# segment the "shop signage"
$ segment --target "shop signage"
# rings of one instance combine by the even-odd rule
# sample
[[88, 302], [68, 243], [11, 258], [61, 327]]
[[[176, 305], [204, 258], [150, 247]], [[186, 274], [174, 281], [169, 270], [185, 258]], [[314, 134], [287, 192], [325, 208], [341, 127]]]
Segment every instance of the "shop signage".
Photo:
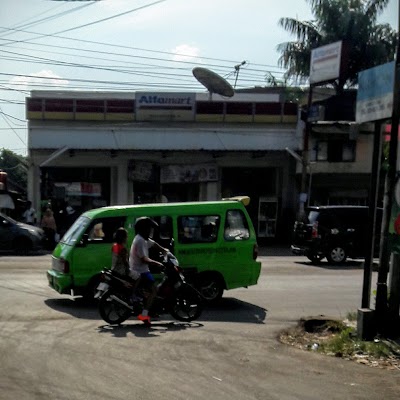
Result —
[[338, 41], [330, 44], [313, 49], [311, 53], [310, 74], [310, 84], [325, 82], [330, 81], [336, 79], [340, 76], [340, 72], [342, 49], [342, 41]]
[[156, 169], [154, 164], [149, 162], [138, 161], [130, 160], [128, 166], [128, 179], [133, 181], [146, 182], [156, 182]]
[[55, 188], [64, 188], [66, 197], [80, 196], [101, 197], [101, 183], [77, 182], [71, 182], [69, 183], [55, 183]]
[[356, 109], [356, 119], [357, 123], [360, 123], [390, 118], [392, 116], [393, 104], [394, 75], [395, 69], [395, 61], [388, 63], [362, 71], [358, 75], [358, 85]]
[[218, 167], [214, 164], [199, 164], [195, 165], [174, 165], [162, 166], [160, 172], [160, 184], [171, 183], [194, 183], [216, 181], [218, 180]]
[[195, 93], [154, 92], [136, 92], [135, 99], [135, 112], [137, 121], [194, 121], [195, 109]]

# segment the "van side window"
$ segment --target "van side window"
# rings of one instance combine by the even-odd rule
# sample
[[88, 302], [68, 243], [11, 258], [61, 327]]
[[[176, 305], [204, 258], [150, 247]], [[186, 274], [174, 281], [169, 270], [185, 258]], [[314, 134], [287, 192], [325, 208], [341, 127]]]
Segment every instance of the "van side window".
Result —
[[200, 216], [182, 216], [178, 217], [178, 239], [179, 243], [209, 243], [216, 242], [220, 223], [220, 216], [214, 215], [204, 215]]
[[125, 217], [109, 217], [107, 218], [100, 218], [93, 220], [86, 231], [88, 235], [89, 243], [113, 243], [113, 236], [116, 230], [120, 227], [124, 227], [125, 223]]
[[226, 214], [226, 219], [225, 223], [224, 236], [225, 240], [230, 241], [241, 240], [245, 240], [249, 238], [250, 234], [248, 224], [246, 218], [241, 210], [229, 210]]
[[153, 238], [156, 242], [165, 241], [169, 241], [173, 238], [173, 234], [172, 217], [168, 216], [159, 216], [157, 217], [151, 217], [154, 221], [158, 223], [159, 227], [155, 229], [153, 234]]

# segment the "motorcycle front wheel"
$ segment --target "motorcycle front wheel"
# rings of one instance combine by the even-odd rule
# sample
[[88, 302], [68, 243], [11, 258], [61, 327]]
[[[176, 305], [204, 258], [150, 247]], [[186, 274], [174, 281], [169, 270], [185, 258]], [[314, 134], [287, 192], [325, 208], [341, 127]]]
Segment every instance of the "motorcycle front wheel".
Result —
[[114, 294], [112, 291], [108, 291], [104, 293], [99, 302], [99, 313], [103, 320], [112, 325], [120, 324], [130, 317], [132, 311], [112, 298]]
[[187, 322], [198, 319], [202, 313], [203, 307], [202, 300], [199, 294], [192, 288], [188, 286], [185, 286], [176, 292], [170, 312], [172, 316], [176, 319], [180, 321]]

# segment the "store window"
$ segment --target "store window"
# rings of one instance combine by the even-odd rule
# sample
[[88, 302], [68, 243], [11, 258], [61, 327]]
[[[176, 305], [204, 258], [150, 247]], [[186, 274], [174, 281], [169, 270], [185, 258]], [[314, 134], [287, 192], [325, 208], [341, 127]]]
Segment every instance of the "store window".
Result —
[[335, 139], [333, 140], [325, 140], [317, 141], [315, 145], [311, 154], [311, 161], [317, 161], [340, 162], [354, 162], [355, 160], [356, 142], [348, 140], [339, 140]]

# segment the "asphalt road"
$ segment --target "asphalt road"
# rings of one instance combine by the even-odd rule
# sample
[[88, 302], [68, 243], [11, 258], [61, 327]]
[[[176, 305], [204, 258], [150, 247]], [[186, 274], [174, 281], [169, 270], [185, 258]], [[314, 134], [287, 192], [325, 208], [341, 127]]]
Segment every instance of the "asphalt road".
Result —
[[238, 289], [226, 292], [220, 304], [206, 309], [200, 320], [189, 324], [168, 320], [156, 321], [150, 329], [133, 319], [118, 327], [110, 327], [100, 319], [96, 308], [58, 294], [48, 287], [45, 272], [51, 263], [49, 254], [27, 257], [0, 256], [0, 369], [0, 399], [43, 400], [51, 399], [70, 400], [133, 399], [137, 400], [222, 399], [332, 400], [337, 399], [398, 399], [400, 391], [400, 372], [377, 369], [340, 359], [295, 349], [279, 343], [276, 338], [279, 331], [296, 323], [301, 316], [322, 314], [345, 318], [348, 312], [356, 311], [361, 303], [363, 270], [358, 262], [339, 268], [331, 268], [323, 263], [318, 267], [310, 265], [304, 257], [280, 256], [261, 257], [263, 266], [259, 284], [248, 289]]

